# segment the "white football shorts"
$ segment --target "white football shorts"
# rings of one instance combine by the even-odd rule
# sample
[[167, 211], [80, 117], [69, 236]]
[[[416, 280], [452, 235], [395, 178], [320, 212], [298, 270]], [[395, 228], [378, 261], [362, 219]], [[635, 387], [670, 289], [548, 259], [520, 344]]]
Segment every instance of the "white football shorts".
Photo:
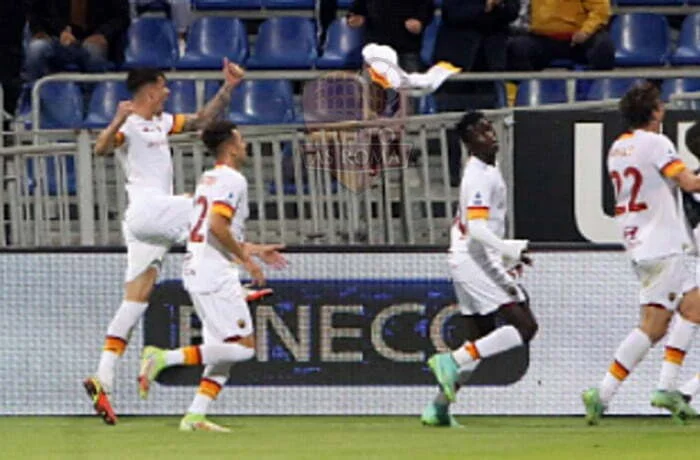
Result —
[[219, 290], [205, 293], [194, 292], [190, 293], [195, 309], [203, 325], [203, 338], [205, 343], [220, 343], [230, 339], [241, 338], [251, 335], [254, 329], [250, 311], [245, 299], [244, 290], [239, 281], [235, 279], [228, 283], [224, 284]]
[[490, 259], [483, 262], [478, 262], [468, 253], [450, 253], [447, 257], [459, 307], [462, 314], [467, 315], [485, 315], [495, 312], [500, 306], [515, 302], [525, 302], [526, 296], [518, 285], [516, 279], [506, 271], [505, 266]]
[[150, 244], [165, 245], [169, 246], [175, 243], [185, 241], [188, 231], [190, 217], [193, 207], [192, 198], [184, 196], [155, 195], [150, 197], [139, 198], [130, 203], [125, 214], [125, 222], [133, 236], [139, 240]]
[[672, 311], [676, 310], [680, 304], [683, 294], [691, 290], [697, 286], [693, 269], [687, 263], [686, 256], [678, 254], [660, 258], [632, 262], [633, 268], [641, 284], [640, 293], [640, 305], [656, 305]]

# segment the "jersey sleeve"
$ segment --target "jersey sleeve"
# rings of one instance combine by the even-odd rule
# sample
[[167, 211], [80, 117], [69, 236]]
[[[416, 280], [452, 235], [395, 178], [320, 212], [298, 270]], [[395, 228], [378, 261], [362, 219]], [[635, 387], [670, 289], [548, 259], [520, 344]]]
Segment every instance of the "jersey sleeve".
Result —
[[467, 220], [484, 219], [488, 219], [490, 215], [492, 188], [493, 183], [490, 176], [486, 174], [481, 174], [469, 183], [463, 197], [463, 204], [466, 208], [464, 214]]
[[175, 114], [171, 115], [171, 119], [170, 126], [168, 130], [168, 134], [176, 134], [183, 133], [186, 120], [186, 116], [183, 114]]
[[231, 219], [239, 205], [240, 200], [244, 197], [247, 186], [244, 179], [233, 177], [220, 182], [220, 186], [216, 189], [212, 197], [212, 212]]
[[653, 150], [652, 157], [652, 161], [657, 169], [666, 177], [673, 178], [686, 168], [686, 166], [678, 154], [672, 142], [666, 137], [662, 135], [658, 137], [658, 143]]
[[114, 142], [114, 147], [119, 148], [123, 146], [128, 143], [129, 136], [131, 131], [131, 125], [127, 120], [119, 129], [115, 135]]

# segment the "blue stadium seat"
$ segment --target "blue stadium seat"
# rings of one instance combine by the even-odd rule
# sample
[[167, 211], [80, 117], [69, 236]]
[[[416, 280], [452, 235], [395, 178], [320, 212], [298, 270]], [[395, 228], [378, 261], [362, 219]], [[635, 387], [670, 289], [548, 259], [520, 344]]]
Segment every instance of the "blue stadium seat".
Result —
[[422, 46], [420, 54], [422, 60], [424, 64], [429, 66], [433, 64], [433, 56], [437, 34], [441, 24], [441, 19], [439, 16], [435, 16], [432, 22], [427, 27], [423, 36]]
[[362, 50], [365, 41], [364, 36], [364, 28], [353, 28], [348, 25], [345, 19], [336, 19], [330, 26], [327, 32], [327, 36], [322, 56], [317, 59], [316, 63], [316, 67], [322, 69], [342, 69], [349, 68], [354, 69], [361, 68], [362, 64]]
[[165, 110], [170, 113], [175, 114], [188, 114], [197, 112], [196, 93], [196, 88], [194, 80], [173, 80], [168, 82], [168, 86], [171, 91], [165, 105]]
[[40, 103], [40, 129], [75, 129], [81, 127], [83, 120], [83, 96], [78, 84], [71, 82], [49, 82], [41, 86], [39, 91]]
[[338, 0], [338, 8], [343, 9], [347, 9], [352, 5], [353, 1], [354, 0]]
[[[62, 167], [56, 164], [54, 156], [49, 156], [44, 159], [45, 179], [43, 192], [51, 196], [59, 196], [59, 191], [58, 176], [64, 172], [57, 169]], [[77, 195], [77, 184], [74, 157], [72, 154], [65, 157], [65, 185], [66, 189], [62, 191], [62, 195], [66, 193], [71, 196]], [[33, 194], [38, 184], [35, 173], [35, 163], [40, 160], [30, 157], [26, 159], [26, 168], [27, 190], [28, 194]]]
[[435, 114], [437, 113], [437, 108], [434, 96], [430, 94], [429, 95], [423, 96], [418, 100], [418, 113], [422, 115]]
[[350, 120], [362, 120], [364, 112], [363, 99], [364, 92], [361, 84], [352, 76], [340, 75], [336, 78], [321, 78], [304, 82], [301, 101], [301, 110], [297, 111], [298, 123], [338, 122]]
[[260, 26], [255, 44], [255, 52], [248, 60], [247, 67], [253, 69], [306, 69], [311, 68], [317, 56], [317, 52], [315, 27], [312, 21], [306, 18], [296, 17], [274, 17], [266, 20]]
[[232, 61], [243, 65], [248, 55], [248, 39], [244, 24], [237, 18], [222, 16], [201, 17], [194, 21], [187, 36], [186, 52], [176, 64], [177, 69], [221, 69], [223, 57], [227, 57]]
[[678, 45], [670, 60], [671, 64], [676, 65], [696, 65], [700, 64], [700, 13], [694, 13], [686, 17], [683, 21], [678, 39]]
[[639, 79], [629, 78], [622, 78], [618, 79], [599, 79], [594, 81], [591, 85], [587, 94], [586, 99], [592, 101], [596, 101], [608, 99], [614, 99], [621, 98], [628, 89], [638, 81], [641, 81]]
[[611, 26], [611, 36], [615, 45], [615, 62], [617, 66], [657, 66], [665, 64], [670, 54], [670, 30], [666, 18], [661, 15], [650, 13], [630, 13], [617, 16], [613, 19]]
[[686, 79], [682, 78], [676, 78], [674, 79], [669, 79], [664, 81], [662, 85], [662, 98], [665, 102], [669, 102], [671, 95], [675, 94], [700, 91], [700, 79], [694, 79], [690, 78]]
[[126, 87], [125, 83], [121, 81], [106, 81], [96, 85], [90, 99], [87, 116], [82, 126], [88, 128], [101, 128], [106, 126], [110, 123], [116, 112], [119, 101], [128, 100], [131, 96]]
[[269, 9], [313, 9], [315, 6], [315, 0], [262, 0], [262, 6]]
[[519, 83], [516, 99], [516, 106], [534, 106], [543, 104], [562, 103], [567, 102], [567, 89], [565, 80], [530, 80]]
[[[243, 125], [269, 124], [290, 123], [294, 121], [294, 110], [293, 91], [291, 83], [286, 80], [244, 80], [234, 91], [229, 111], [228, 118], [235, 123]], [[205, 86], [205, 92], [207, 100], [213, 96], [220, 86], [220, 82], [208, 81]]]
[[133, 21], [128, 31], [128, 44], [125, 54], [125, 61], [123, 65], [126, 68], [141, 67], [172, 68], [178, 59], [177, 35], [172, 22], [168, 19], [157, 17], [144, 17]]
[[261, 8], [261, 0], [193, 0], [193, 5], [196, 10], [221, 10], [244, 9], [257, 9]]

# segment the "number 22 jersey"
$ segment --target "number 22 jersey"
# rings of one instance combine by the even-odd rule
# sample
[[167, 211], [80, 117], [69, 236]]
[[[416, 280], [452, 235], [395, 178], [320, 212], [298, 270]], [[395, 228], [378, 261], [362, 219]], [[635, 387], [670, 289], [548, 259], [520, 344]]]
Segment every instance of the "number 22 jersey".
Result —
[[680, 199], [680, 189], [672, 179], [686, 167], [678, 155], [672, 142], [664, 135], [642, 130], [636, 130], [619, 137], [610, 148], [607, 160], [608, 171], [615, 193], [615, 219], [622, 233], [623, 242], [631, 258], [636, 261], [653, 259], [686, 252], [692, 245], [690, 236]]
[[187, 252], [183, 266], [183, 279], [185, 287], [188, 291], [201, 293], [218, 291], [225, 283], [237, 282], [239, 274], [237, 265], [232, 254], [210, 233], [209, 214], [215, 213], [231, 219], [230, 228], [235, 239], [241, 244], [244, 240], [244, 226], [249, 214], [248, 202], [247, 181], [241, 173], [228, 166], [218, 164], [215, 168], [204, 172], [201, 177], [195, 193], [195, 202], [190, 221], [190, 231], [187, 243]]

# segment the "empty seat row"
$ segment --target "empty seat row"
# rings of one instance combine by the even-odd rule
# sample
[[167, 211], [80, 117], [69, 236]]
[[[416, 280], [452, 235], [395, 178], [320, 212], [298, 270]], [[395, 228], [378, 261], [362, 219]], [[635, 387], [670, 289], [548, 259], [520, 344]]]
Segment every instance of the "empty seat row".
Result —
[[[84, 110], [85, 99], [81, 86], [72, 82], [50, 82], [43, 85], [40, 90], [40, 128], [45, 129], [57, 129], [100, 128], [106, 126], [113, 117], [119, 102], [131, 98], [123, 82], [110, 81], [97, 84], [92, 88], [86, 110]], [[228, 111], [228, 118], [239, 124], [275, 124], [295, 122], [295, 115], [292, 83], [285, 80], [248, 80], [241, 83], [235, 90]], [[196, 86], [193, 81], [175, 80], [168, 83], [171, 93], [166, 104], [166, 111], [173, 113], [193, 113], [197, 111]], [[206, 81], [204, 91], [207, 100], [215, 94], [221, 83], [217, 81]], [[31, 107], [25, 101], [19, 117], [29, 122]]]
[[184, 56], [179, 56], [176, 31], [172, 23], [165, 18], [145, 17], [134, 22], [128, 32], [128, 44], [125, 54], [124, 68], [147, 66], [162, 68], [193, 69], [219, 69], [223, 56], [252, 69], [307, 69], [312, 67], [325, 68], [358, 68], [362, 65], [361, 50], [364, 43], [364, 30], [349, 27], [344, 19], [334, 20], [329, 29], [322, 55], [318, 57], [315, 25], [310, 19], [298, 17], [277, 17], [266, 20], [260, 26], [252, 55], [249, 57], [249, 41], [244, 24], [238, 18], [213, 16], [199, 18], [193, 23], [187, 38]]
[[[518, 87], [515, 105], [520, 106], [532, 106], [545, 104], [564, 103], [568, 102], [567, 91], [567, 84], [565, 80], [533, 80], [522, 82]], [[627, 90], [641, 79], [629, 78], [619, 79], [578, 80], [576, 88], [576, 101], [599, 101], [607, 99], [614, 99], [622, 97]], [[690, 79], [676, 78], [663, 81], [661, 88], [662, 98], [667, 103], [670, 99], [671, 95], [675, 94], [700, 91], [700, 79]]]

